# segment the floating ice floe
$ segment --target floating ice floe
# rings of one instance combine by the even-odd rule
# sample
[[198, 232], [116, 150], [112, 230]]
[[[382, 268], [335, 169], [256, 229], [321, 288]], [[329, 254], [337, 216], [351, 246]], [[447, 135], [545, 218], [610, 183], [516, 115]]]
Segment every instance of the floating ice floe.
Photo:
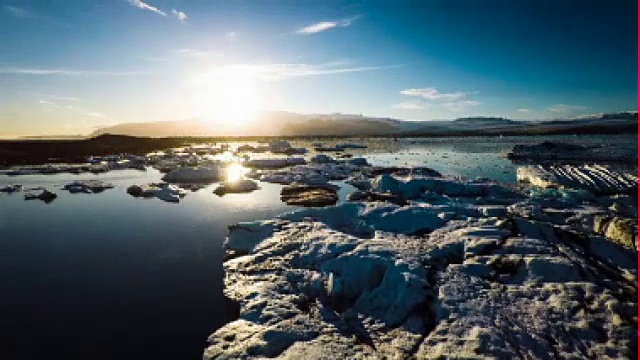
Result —
[[201, 167], [180, 167], [171, 171], [163, 176], [162, 180], [167, 182], [176, 183], [186, 183], [209, 182], [217, 182], [222, 175], [219, 166], [203, 166]]
[[213, 192], [217, 195], [221, 196], [228, 193], [244, 193], [251, 192], [259, 188], [257, 182], [249, 179], [240, 179], [242, 180], [224, 182], [219, 185]]
[[113, 188], [115, 185], [96, 180], [86, 180], [84, 181], [74, 181], [63, 186], [62, 189], [70, 192], [68, 193], [99, 193], [104, 191], [104, 190]]
[[350, 143], [344, 143], [340, 144], [337, 144], [336, 146], [337, 148], [348, 149], [362, 149], [367, 148], [367, 145], [362, 144]]
[[296, 148], [292, 147], [290, 143], [286, 141], [282, 140], [277, 140], [279, 141], [274, 141], [269, 144], [269, 149], [271, 153], [278, 154], [284, 154], [288, 155], [299, 154], [305, 154], [308, 150], [304, 148]]
[[17, 192], [22, 190], [23, 186], [18, 184], [13, 184], [15, 185], [8, 185], [1, 187], [0, 188], [0, 193], [12, 193]]
[[325, 183], [329, 181], [346, 179], [354, 174], [360, 173], [369, 166], [366, 159], [358, 158], [344, 160], [336, 160], [328, 162], [313, 163], [289, 167], [285, 170], [264, 172], [260, 176], [261, 181], [285, 184], [290, 184], [295, 183], [312, 185]]
[[338, 200], [337, 191], [337, 187], [329, 184], [317, 184], [313, 185], [305, 184], [292, 184], [281, 189], [281, 200], [289, 205], [298, 205], [308, 207], [321, 207], [336, 204]]
[[137, 185], [133, 185], [127, 188], [127, 193], [135, 197], [139, 197], [148, 198], [155, 197], [166, 202], [178, 203], [180, 199], [186, 195], [187, 191], [172, 184], [162, 183], [157, 184]]
[[302, 165], [306, 164], [306, 159], [299, 157], [291, 157], [287, 158], [272, 158], [256, 159], [252, 159], [242, 164], [246, 167], [260, 169], [274, 169], [292, 166], [297, 165]]
[[40, 200], [46, 203], [50, 203], [57, 198], [57, 194], [53, 192], [46, 189], [39, 188], [37, 189], [31, 189], [23, 195], [25, 200]]
[[431, 192], [452, 197], [481, 197], [487, 201], [491, 201], [504, 199], [508, 200], [522, 196], [514, 190], [492, 182], [484, 182], [466, 181], [455, 179], [423, 177], [407, 178], [406, 180], [398, 179], [388, 174], [384, 174], [376, 178], [373, 183], [372, 189], [380, 193], [389, 193], [400, 196], [405, 199], [415, 199], [421, 196], [427, 192]]
[[636, 192], [638, 179], [637, 174], [624, 171], [617, 171], [614, 167], [603, 165], [585, 165], [581, 166], [565, 165], [556, 165], [552, 166], [538, 165], [533, 166], [524, 166], [517, 169], [517, 180], [531, 183], [532, 185], [544, 188], [551, 187], [563, 187], [587, 190], [594, 193], [611, 193], [632, 192]]
[[439, 207], [421, 203], [404, 206], [385, 204], [345, 204], [334, 208], [306, 209], [287, 214], [276, 220], [238, 224], [230, 228], [225, 248], [236, 252], [236, 257], [225, 261], [225, 294], [240, 305], [239, 318], [216, 330], [210, 337], [203, 358], [266, 358], [438, 358], [453, 357], [476, 358], [633, 358], [637, 343], [637, 265], [635, 252], [587, 233], [580, 233], [558, 226], [503, 213], [498, 218], [486, 217], [481, 210], [470, 208], [464, 219], [449, 219], [439, 216], [439, 211], [457, 206], [451, 199]]

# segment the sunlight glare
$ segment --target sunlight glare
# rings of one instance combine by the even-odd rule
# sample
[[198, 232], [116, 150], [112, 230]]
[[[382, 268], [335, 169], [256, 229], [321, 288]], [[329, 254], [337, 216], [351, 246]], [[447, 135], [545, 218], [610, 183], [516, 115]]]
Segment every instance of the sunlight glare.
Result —
[[249, 170], [241, 165], [237, 163], [233, 163], [227, 167], [226, 174], [226, 181], [231, 182], [236, 182], [240, 180], [244, 177], [244, 175], [248, 173]]

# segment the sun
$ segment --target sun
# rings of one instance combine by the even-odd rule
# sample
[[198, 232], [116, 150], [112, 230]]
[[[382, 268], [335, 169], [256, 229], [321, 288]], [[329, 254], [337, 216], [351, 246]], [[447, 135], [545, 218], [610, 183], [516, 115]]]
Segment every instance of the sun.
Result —
[[259, 113], [262, 104], [256, 86], [254, 73], [250, 67], [240, 66], [218, 66], [211, 68], [196, 78], [197, 90], [195, 95], [197, 116], [214, 125], [218, 125], [227, 129], [236, 129], [248, 126], [255, 120]]

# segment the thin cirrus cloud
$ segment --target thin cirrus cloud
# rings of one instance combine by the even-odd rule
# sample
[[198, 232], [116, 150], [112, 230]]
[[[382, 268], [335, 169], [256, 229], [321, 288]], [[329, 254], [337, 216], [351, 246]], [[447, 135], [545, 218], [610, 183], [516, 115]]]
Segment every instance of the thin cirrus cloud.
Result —
[[577, 111], [579, 111], [587, 109], [587, 107], [578, 105], [556, 104], [546, 109], [549, 111], [555, 113], [569, 113]]
[[525, 108], [520, 108], [515, 111], [519, 112], [524, 113], [528, 113], [532, 110]]
[[4, 5], [4, 8], [8, 13], [17, 18], [31, 18], [36, 17], [36, 14], [23, 8], [15, 6], [9, 5]]
[[68, 76], [76, 77], [89, 76], [119, 76], [142, 75], [146, 74], [145, 72], [129, 71], [107, 71], [85, 70], [50, 68], [33, 68], [11, 67], [6, 68], [0, 68], [0, 74], [24, 75], [45, 76], [49, 75]]
[[70, 111], [80, 115], [104, 119], [109, 117], [101, 112], [94, 111], [74, 105], [66, 103], [65, 105], [64, 101], [55, 101], [47, 99], [39, 99], [38, 103], [46, 107], [53, 109]]
[[140, 0], [128, 0], [129, 4], [133, 6], [137, 7], [141, 9], [151, 11], [162, 16], [167, 16], [167, 13], [154, 6], [151, 5]]
[[248, 74], [252, 77], [260, 80], [271, 81], [279, 81], [293, 78], [319, 76], [381, 70], [395, 68], [403, 65], [371, 66], [350, 66], [348, 62], [340, 61], [326, 63], [318, 64], [290, 63], [252, 64], [229, 64], [220, 66], [224, 71], [237, 72]]
[[471, 93], [458, 91], [450, 93], [443, 93], [439, 91], [435, 88], [412, 88], [400, 91], [401, 96], [402, 95], [420, 97], [429, 100], [444, 100], [453, 101], [461, 99], [471, 95]]
[[92, 117], [103, 118], [107, 118], [107, 115], [104, 114], [99, 112], [88, 112], [84, 114]]
[[188, 18], [187, 14], [185, 12], [176, 10], [177, 9], [173, 9], [172, 8], [171, 13], [175, 16], [181, 21], [186, 21]]
[[334, 21], [323, 21], [312, 24], [297, 30], [296, 33], [302, 35], [310, 35], [315, 34], [335, 28], [342, 28], [351, 26], [361, 16], [356, 16], [352, 17]]
[[470, 96], [478, 93], [476, 92], [467, 92], [463, 91], [447, 92], [442, 92], [433, 87], [426, 88], [412, 88], [401, 90], [400, 94], [405, 96], [418, 98], [418, 100], [410, 102], [402, 102], [391, 107], [406, 110], [419, 110], [432, 105], [436, 105], [453, 112], [461, 111], [482, 104], [480, 101], [469, 99]]
[[[141, 0], [127, 0], [130, 5], [138, 8], [143, 10], [147, 10], [155, 13], [162, 16], [168, 16], [169, 14], [165, 11], [164, 11], [157, 7], [145, 2]], [[185, 12], [175, 9], [171, 9], [170, 14], [182, 22], [186, 22], [188, 20], [188, 16]]]

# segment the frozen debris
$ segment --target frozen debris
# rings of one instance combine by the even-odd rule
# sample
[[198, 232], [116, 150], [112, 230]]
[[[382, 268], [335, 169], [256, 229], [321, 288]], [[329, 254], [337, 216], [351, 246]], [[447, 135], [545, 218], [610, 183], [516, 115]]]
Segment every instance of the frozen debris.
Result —
[[51, 174], [66, 173], [79, 174], [88, 172], [97, 174], [115, 170], [137, 169], [141, 170], [145, 170], [146, 158], [142, 159], [132, 155], [125, 156], [108, 156], [97, 158], [90, 157], [87, 163], [74, 164], [60, 163], [54, 163], [39, 165], [17, 166], [3, 172], [10, 176], [15, 176], [41, 174]]
[[318, 154], [314, 156], [309, 160], [313, 163], [323, 164], [324, 163], [334, 163], [337, 161], [336, 160], [329, 156], [324, 154]]
[[46, 203], [50, 203], [51, 202], [57, 198], [57, 194], [53, 192], [46, 189], [30, 189], [29, 191], [24, 194], [24, 199], [27, 200], [40, 200]]
[[363, 149], [367, 148], [367, 145], [362, 144], [350, 143], [343, 143], [341, 144], [337, 144], [336, 147], [344, 149]]
[[18, 192], [22, 190], [23, 186], [18, 184], [13, 184], [15, 185], [7, 185], [3, 187], [0, 187], [0, 193], [11, 193]]
[[517, 177], [519, 181], [528, 182], [535, 186], [543, 188], [554, 187], [562, 187], [587, 190], [593, 193], [600, 194], [635, 192], [637, 189], [637, 183], [638, 179], [637, 175], [630, 172], [615, 170], [612, 166], [598, 165], [591, 165], [575, 166], [569, 165], [547, 166], [538, 165], [534, 166], [526, 166], [517, 168]]
[[180, 199], [185, 196], [187, 192], [183, 189], [172, 184], [164, 183], [153, 183], [155, 184], [137, 185], [133, 185], [127, 188], [127, 193], [135, 197], [151, 198], [155, 197], [166, 202], [178, 203]]
[[240, 146], [235, 150], [238, 152], [255, 152], [256, 150], [257, 149], [253, 146], [246, 144]]
[[292, 171], [274, 172], [262, 175], [261, 175], [259, 179], [264, 182], [283, 184], [287, 185], [295, 183], [299, 184], [316, 185], [325, 184], [331, 181], [329, 177], [318, 172], [308, 172], [306, 171], [302, 172], [297, 169]]
[[423, 177], [400, 179], [394, 177], [388, 174], [379, 176], [373, 181], [372, 190], [381, 193], [390, 193], [401, 197], [407, 200], [419, 198], [427, 192], [445, 195], [451, 197], [481, 197], [487, 201], [502, 201], [522, 197], [520, 193], [514, 190], [492, 182], [480, 181], [465, 181], [454, 179]]
[[317, 152], [340, 152], [344, 151], [344, 149], [340, 147], [334, 146], [335, 147], [325, 146], [318, 146], [313, 149]]
[[155, 195], [158, 199], [168, 202], [178, 203], [182, 197], [186, 196], [186, 191], [174, 185], [169, 184], [165, 184], [157, 191]]
[[291, 157], [287, 158], [275, 158], [253, 159], [248, 161], [243, 164], [246, 167], [260, 169], [275, 169], [287, 167], [297, 165], [302, 165], [306, 164], [306, 159], [299, 157]]
[[305, 154], [308, 150], [304, 148], [296, 148], [292, 147], [290, 143], [286, 141], [282, 140], [278, 140], [270, 143], [269, 148], [270, 152], [276, 154], [284, 154], [288, 155], [299, 154]]
[[307, 185], [299, 184], [294, 184], [282, 188], [281, 193], [281, 200], [288, 205], [298, 205], [308, 207], [321, 207], [336, 204], [338, 200], [337, 191], [337, 187], [332, 185], [326, 184]]
[[115, 185], [96, 180], [86, 180], [84, 181], [74, 181], [63, 186], [62, 189], [70, 192], [68, 193], [100, 193], [107, 189], [111, 189]]
[[190, 183], [203, 182], [205, 183], [218, 181], [221, 176], [222, 176], [220, 168], [216, 166], [206, 166], [201, 167], [180, 167], [167, 173], [162, 179], [164, 181], [174, 183]]
[[365, 174], [370, 177], [375, 177], [379, 175], [387, 174], [397, 176], [407, 176], [411, 175], [427, 177], [442, 177], [443, 175], [439, 172], [433, 169], [426, 167], [398, 167], [394, 166], [390, 167], [383, 167], [375, 166], [377, 167], [372, 167], [366, 170]]
[[571, 161], [634, 161], [637, 155], [632, 147], [615, 146], [611, 145], [587, 146], [566, 143], [550, 142], [546, 141], [542, 143], [531, 145], [515, 145], [511, 151], [507, 155], [508, 158], [516, 160], [556, 161], [560, 160]]
[[[576, 234], [551, 225], [523, 219], [495, 220], [480, 217], [443, 222], [429, 235], [407, 236], [388, 231], [384, 219], [403, 209], [388, 205], [371, 207], [360, 204], [347, 204], [333, 209], [306, 209], [294, 219], [240, 224], [230, 228], [226, 248], [246, 255], [225, 261], [225, 294], [240, 305], [239, 318], [217, 330], [209, 337], [209, 346], [204, 353], [204, 359], [227, 358], [257, 359], [266, 357], [286, 359], [309, 358], [438, 358], [443, 357], [492, 358], [634, 358], [637, 347], [637, 301], [635, 253], [612, 243]], [[339, 221], [348, 229], [367, 216], [375, 217], [371, 237], [352, 236], [338, 229]], [[398, 230], [407, 231], [412, 221], [395, 221]]]
[[315, 152], [341, 152], [345, 150], [352, 149], [362, 149], [367, 148], [367, 146], [363, 144], [348, 143], [338, 144], [334, 145], [336, 146], [325, 146], [319, 143], [318, 143], [313, 144]]
[[371, 189], [372, 185], [370, 180], [364, 176], [360, 175], [361, 176], [352, 177], [347, 180], [346, 183], [351, 185], [357, 189], [362, 191], [366, 191]]
[[289, 184], [296, 183], [313, 185], [326, 183], [330, 181], [339, 180], [343, 180], [355, 173], [360, 172], [363, 166], [341, 161], [340, 162], [324, 163], [315, 163], [290, 167], [285, 170], [273, 171], [263, 173], [259, 176], [261, 181], [284, 184]]
[[638, 249], [638, 227], [637, 218], [627, 218], [611, 217], [603, 215], [599, 215], [594, 218], [594, 230], [596, 233], [604, 235], [607, 239], [631, 249], [636, 250]]
[[222, 196], [228, 193], [246, 193], [251, 192], [259, 188], [257, 182], [249, 179], [242, 179], [237, 181], [230, 181], [222, 183], [214, 190], [214, 193], [219, 196]]
[[145, 185], [132, 185], [127, 188], [127, 193], [135, 197], [142, 197], [146, 198], [155, 197], [156, 192], [158, 191], [161, 185], [159, 184], [149, 184]]
[[358, 190], [347, 195], [347, 201], [356, 202], [388, 202], [402, 206], [409, 203], [401, 196], [390, 193], [380, 193], [372, 191], [364, 191]]

